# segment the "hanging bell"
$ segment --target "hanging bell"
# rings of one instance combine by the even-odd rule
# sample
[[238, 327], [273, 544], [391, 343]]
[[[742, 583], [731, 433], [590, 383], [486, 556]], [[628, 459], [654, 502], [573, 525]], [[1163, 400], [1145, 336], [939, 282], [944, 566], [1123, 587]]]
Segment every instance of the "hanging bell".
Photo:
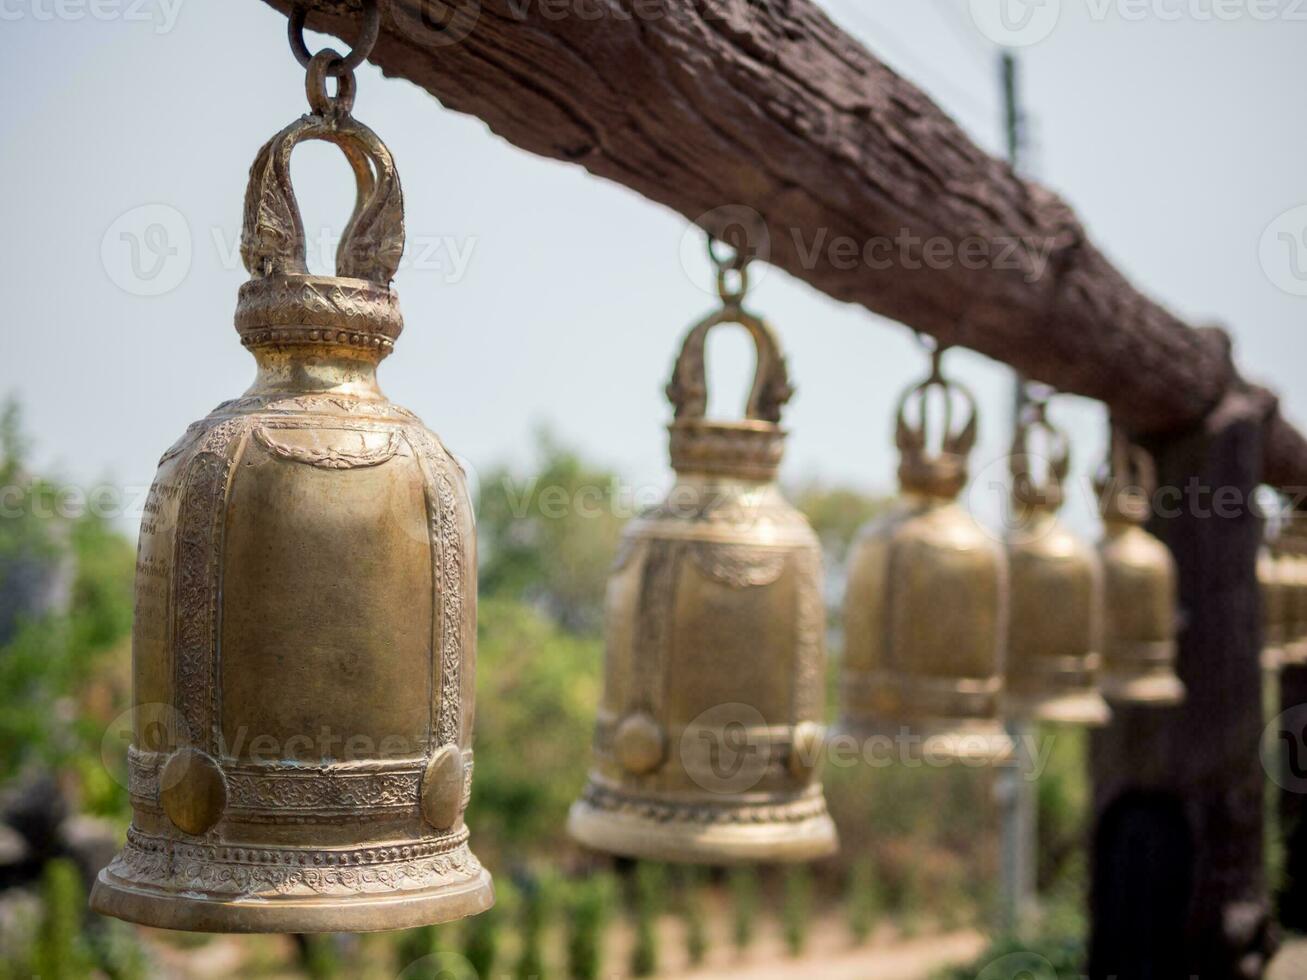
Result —
[[[1008, 757], [1014, 749], [999, 715], [1009, 596], [1006, 560], [1001, 544], [963, 509], [956, 499], [967, 481], [967, 459], [977, 436], [977, 411], [973, 395], [941, 374], [942, 350], [935, 349], [930, 377], [902, 395], [897, 414], [900, 496], [889, 512], [863, 528], [852, 549], [844, 611], [846, 649], [843, 661], [841, 730], [858, 738], [887, 738], [899, 742], [899, 755], [998, 762]], [[932, 451], [928, 428], [928, 402], [933, 390], [943, 396], [943, 427], [937, 451]], [[955, 400], [965, 403], [966, 421], [955, 428]], [[919, 420], [915, 425], [908, 418], [909, 403], [915, 403]]]
[[1290, 579], [1285, 574], [1293, 571], [1280, 552], [1280, 541], [1267, 541], [1259, 553], [1257, 567], [1262, 614], [1263, 638], [1261, 661], [1263, 669], [1269, 673], [1276, 672], [1285, 661], [1289, 645], [1290, 611], [1289, 604], [1292, 599]]
[[[403, 326], [392, 281], [404, 242], [401, 190], [390, 153], [373, 132], [350, 117], [354, 76], [346, 71], [335, 98], [326, 96], [326, 71], [341, 59], [330, 50], [312, 58], [308, 79], [313, 110], [265, 144], [252, 168], [245, 209], [241, 256], [252, 277], [240, 290], [235, 328], [258, 364], [253, 387], [194, 425], [163, 455], [140, 532], [133, 636], [134, 730], [129, 755], [132, 820], [125, 846], [96, 881], [90, 904], [98, 912], [157, 927], [213, 932], [301, 932], [397, 929], [444, 921], [485, 910], [493, 903], [492, 882], [470, 850], [463, 816], [470, 788], [475, 648], [476, 563], [473, 516], [461, 469], [437, 437], [380, 393], [375, 373]], [[358, 180], [357, 206], [339, 247], [335, 277], [307, 273], [303, 226], [290, 182], [290, 154], [304, 140], [331, 141], [343, 150]]]
[[1284, 523], [1277, 546], [1276, 572], [1282, 589], [1283, 620], [1280, 664], [1296, 666], [1307, 664], [1307, 548], [1304, 541], [1304, 519], [1294, 512]]
[[[1011, 603], [1006, 666], [1006, 709], [1013, 717], [1044, 722], [1092, 726], [1105, 725], [1111, 712], [1097, 687], [1101, 659], [1103, 586], [1101, 565], [1095, 548], [1072, 533], [1057, 517], [1069, 468], [1069, 443], [1065, 435], [1048, 421], [1046, 401], [1029, 402], [1017, 427], [1010, 459], [1012, 478], [1012, 523], [1006, 538], [1011, 589]], [[1043, 432], [1050, 450], [1043, 484], [1033, 471], [1028, 443], [1034, 432]]]
[[1151, 513], [1151, 495], [1156, 485], [1153, 459], [1141, 448], [1130, 444], [1123, 432], [1114, 426], [1109, 462], [1096, 484], [1105, 533], [1099, 547], [1105, 575], [1105, 632], [1102, 689], [1109, 702], [1158, 706], [1175, 705], [1184, 699], [1184, 686], [1175, 673], [1178, 591], [1176, 566], [1167, 546], [1143, 527]]
[[[597, 850], [643, 859], [711, 864], [808, 860], [834, 853], [838, 841], [817, 774], [824, 744], [825, 628], [819, 541], [803, 516], [784, 499], [775, 481], [785, 438], [779, 417], [792, 392], [775, 336], [764, 322], [742, 308], [747, 269], [719, 262], [719, 285], [724, 307], [689, 330], [666, 392], [676, 411], [668, 433], [675, 484], [665, 500], [628, 525], [607, 587], [604, 686], [594, 737], [594, 760], [587, 787], [571, 811], [568, 830], [579, 843]], [[708, 333], [722, 323], [746, 328], [756, 346], [757, 367], [744, 419], [730, 423], [706, 419], [705, 344]], [[727, 288], [727, 275], [740, 277], [738, 289]]]

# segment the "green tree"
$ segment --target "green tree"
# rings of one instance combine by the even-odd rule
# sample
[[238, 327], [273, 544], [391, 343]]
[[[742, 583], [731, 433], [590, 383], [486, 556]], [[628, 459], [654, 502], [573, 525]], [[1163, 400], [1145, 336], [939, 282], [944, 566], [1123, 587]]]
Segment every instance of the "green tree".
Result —
[[42, 916], [32, 956], [33, 974], [47, 980], [79, 980], [92, 974], [92, 960], [81, 930], [86, 902], [79, 872], [69, 859], [55, 859], [46, 864], [41, 881]]
[[613, 885], [607, 877], [595, 875], [573, 884], [569, 898], [567, 946], [568, 960], [568, 976], [573, 980], [599, 980], [605, 928], [608, 923], [608, 911], [612, 903]]
[[706, 956], [708, 943], [702, 893], [704, 886], [704, 876], [700, 867], [688, 866], [681, 870], [680, 878], [681, 892], [680, 908], [685, 928], [687, 955], [690, 963], [696, 966], [700, 965]]
[[544, 934], [547, 926], [549, 895], [553, 890], [550, 883], [537, 878], [526, 882], [521, 888], [519, 931], [520, 935], [520, 952], [514, 973], [515, 980], [542, 980], [547, 974], [543, 951]]
[[850, 870], [847, 901], [850, 931], [856, 944], [864, 945], [870, 937], [880, 913], [880, 898], [872, 861], [865, 857], [855, 862]]
[[638, 977], [654, 976], [658, 970], [658, 947], [657, 924], [665, 905], [666, 872], [662, 865], [650, 862], [641, 862], [636, 866], [634, 911], [635, 917], [635, 943], [632, 953], [631, 974]]
[[759, 906], [759, 886], [757, 870], [751, 866], [742, 866], [732, 870], [730, 874], [730, 889], [732, 900], [732, 938], [737, 949], [743, 951], [751, 945], [756, 933], [756, 923]]
[[806, 946], [812, 910], [811, 892], [812, 888], [811, 874], [807, 866], [795, 866], [787, 869], [784, 877], [783, 906], [783, 929], [787, 948], [792, 956], [801, 956]]

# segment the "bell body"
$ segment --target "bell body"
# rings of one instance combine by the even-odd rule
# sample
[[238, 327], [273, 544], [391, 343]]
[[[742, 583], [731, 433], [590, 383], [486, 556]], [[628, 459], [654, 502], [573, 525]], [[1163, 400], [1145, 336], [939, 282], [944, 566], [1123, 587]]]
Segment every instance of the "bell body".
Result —
[[1108, 518], [1099, 551], [1103, 563], [1105, 587], [1105, 632], [1102, 689], [1109, 701], [1164, 705], [1175, 704], [1184, 699], [1184, 686], [1175, 674], [1177, 586], [1175, 563], [1166, 545], [1135, 522]]
[[770, 478], [756, 479], [682, 472], [666, 501], [629, 525], [607, 591], [605, 681], [594, 740], [594, 765], [583, 798], [573, 807], [569, 827], [576, 840], [595, 849], [645, 859], [707, 863], [807, 860], [834, 852], [838, 841], [817, 775], [823, 744], [824, 668], [824, 613], [819, 542], [804, 517], [787, 502]]
[[1289, 584], [1283, 576], [1283, 567], [1280, 559], [1268, 546], [1259, 555], [1257, 566], [1262, 614], [1263, 639], [1261, 660], [1264, 669], [1270, 672], [1276, 671], [1285, 661], [1288, 643]]
[[852, 548], [844, 609], [845, 643], [841, 685], [842, 699], [840, 730], [856, 737], [908, 738], [904, 748], [946, 758], [1001, 760], [1013, 750], [998, 713], [1003, 681], [1003, 648], [1008, 612], [1008, 580], [1003, 547], [951, 497], [905, 492], [888, 513], [866, 525]]
[[[133, 641], [134, 733], [128, 757], [133, 818], [124, 849], [99, 876], [90, 900], [96, 911], [152, 926], [210, 932], [349, 932], [406, 928], [466, 916], [493, 904], [492, 882], [470, 851], [463, 816], [470, 788], [476, 627], [476, 559], [473, 517], [462, 471], [433, 433], [379, 392], [375, 372], [403, 327], [396, 296], [389, 285], [403, 249], [402, 199], [390, 154], [370, 130], [353, 120], [346, 105], [300, 119], [265, 145], [251, 171], [241, 252], [252, 277], [241, 289], [235, 327], [259, 366], [251, 390], [196, 424], [164, 455], [148, 499], [139, 537]], [[303, 232], [289, 179], [290, 151], [305, 138], [343, 145], [358, 179], [359, 202], [340, 249], [336, 276], [313, 276], [305, 270]]]
[[1012, 716], [1041, 722], [1097, 726], [1107, 723], [1111, 713], [1098, 688], [1103, 632], [1103, 574], [1096, 550], [1064, 526], [1052, 509], [1032, 507], [1006, 538], [1011, 589], [1011, 610], [1007, 649], [1005, 706]]
[[474, 526], [462, 472], [435, 436], [374, 389], [371, 364], [347, 356], [322, 358], [303, 373], [271, 351], [251, 392], [199, 422], [165, 455], [149, 496], [139, 541], [133, 656], [136, 728], [129, 758], [133, 820], [125, 848], [98, 880], [92, 904], [101, 912], [156, 926], [207, 931], [355, 931], [398, 928], [457, 917], [489, 906], [490, 880], [470, 851], [462, 815], [470, 782], [476, 589]]

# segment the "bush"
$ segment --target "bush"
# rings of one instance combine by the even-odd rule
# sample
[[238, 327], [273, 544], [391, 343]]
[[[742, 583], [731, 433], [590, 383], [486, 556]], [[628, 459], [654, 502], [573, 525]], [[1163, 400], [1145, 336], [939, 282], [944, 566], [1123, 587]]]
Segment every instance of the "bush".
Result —
[[85, 899], [80, 874], [74, 863], [67, 859], [55, 859], [46, 864], [41, 881], [42, 916], [32, 956], [32, 974], [47, 980], [79, 980], [92, 974], [92, 960], [82, 933]]
[[756, 922], [759, 904], [759, 885], [757, 871], [752, 867], [747, 866], [733, 869], [730, 875], [730, 889], [732, 901], [732, 938], [737, 949], [743, 951], [751, 945], [756, 933]]
[[641, 977], [652, 976], [658, 972], [658, 947], [657, 922], [665, 906], [665, 877], [663, 865], [641, 861], [636, 867], [635, 898], [634, 906], [636, 939], [632, 953], [631, 972], [633, 976]]
[[805, 865], [787, 868], [784, 879], [783, 929], [786, 945], [791, 955], [796, 957], [802, 954], [806, 946], [812, 910], [812, 888], [811, 873]]
[[568, 976], [573, 980], [599, 980], [601, 966], [604, 933], [608, 920], [608, 911], [612, 901], [613, 887], [610, 880], [602, 876], [594, 876], [574, 883], [569, 897], [567, 944]]
[[847, 901], [850, 931], [856, 945], [864, 945], [870, 937], [880, 913], [880, 898], [872, 861], [868, 858], [862, 858], [855, 862], [850, 870]]

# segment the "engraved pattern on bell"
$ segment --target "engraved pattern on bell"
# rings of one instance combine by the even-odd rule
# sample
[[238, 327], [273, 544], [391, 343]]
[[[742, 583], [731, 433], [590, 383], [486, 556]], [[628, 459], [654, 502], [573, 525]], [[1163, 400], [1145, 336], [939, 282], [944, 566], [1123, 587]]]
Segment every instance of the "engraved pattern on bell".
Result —
[[[595, 849], [645, 859], [706, 863], [809, 860], [834, 852], [838, 842], [817, 775], [824, 738], [824, 616], [819, 543], [804, 517], [785, 500], [775, 482], [784, 442], [779, 412], [791, 393], [786, 368], [770, 328], [738, 306], [742, 294], [723, 291], [724, 308], [690, 330], [676, 363], [667, 394], [677, 410], [668, 431], [676, 482], [667, 499], [629, 524], [607, 588], [604, 684], [594, 738], [594, 759], [588, 785], [569, 816], [569, 831], [578, 842]], [[754, 339], [759, 363], [744, 419], [733, 423], [706, 420], [704, 348], [707, 333], [722, 322], [742, 325]]]
[[[401, 330], [398, 302], [389, 284], [403, 247], [402, 196], [389, 151], [338, 103], [300, 119], [264, 145], [251, 172], [241, 250], [252, 277], [242, 288], [235, 324], [259, 368], [251, 390], [193, 425], [161, 459], [139, 538], [133, 654], [134, 703], [173, 705], [179, 718], [167, 745], [146, 747], [139, 723], [130, 755], [133, 820], [126, 846], [97, 880], [91, 901], [97, 911], [153, 926], [206, 931], [297, 932], [396, 929], [444, 921], [486, 910], [493, 902], [492, 882], [470, 850], [464, 817], [470, 776], [476, 630], [476, 555], [471, 505], [459, 465], [414, 415], [389, 403], [376, 384], [376, 370]], [[291, 151], [306, 138], [330, 141], [342, 148], [358, 179], [358, 204], [338, 254], [338, 276], [311, 276], [304, 268], [304, 235], [288, 174]]]
[[1105, 587], [1104, 653], [1101, 680], [1103, 695], [1112, 703], [1164, 706], [1178, 704], [1185, 696], [1184, 686], [1175, 672], [1177, 651], [1178, 585], [1175, 561], [1166, 545], [1142, 526], [1151, 514], [1151, 496], [1157, 485], [1153, 460], [1142, 448], [1132, 445], [1121, 429], [1113, 428], [1109, 462], [1096, 484], [1104, 526], [1099, 552], [1103, 563]]
[[[896, 440], [901, 456], [899, 471], [901, 495], [888, 512], [862, 528], [851, 550], [844, 614], [846, 646], [841, 675], [841, 731], [856, 737], [886, 737], [901, 741], [901, 753], [999, 763], [1014, 750], [999, 715], [1009, 598], [1005, 550], [956, 501], [967, 480], [967, 460], [978, 430], [975, 400], [966, 389], [941, 374], [941, 351], [935, 351], [930, 376], [904, 393], [897, 410]], [[933, 447], [928, 424], [928, 398], [938, 393], [944, 414], [938, 445]], [[966, 417], [958, 424], [955, 417], [959, 401]]]
[[[1048, 419], [1046, 402], [1034, 400], [1025, 406], [1017, 427], [1010, 457], [1012, 476], [1012, 522], [1005, 537], [1009, 566], [1011, 604], [1006, 655], [1005, 712], [1013, 717], [1051, 723], [1100, 726], [1110, 719], [1110, 711], [1098, 688], [1103, 632], [1103, 572], [1095, 547], [1075, 535], [1057, 517], [1070, 464], [1069, 441]], [[1038, 433], [1047, 438], [1048, 456], [1042, 483], [1037, 472], [1029, 441]]]

